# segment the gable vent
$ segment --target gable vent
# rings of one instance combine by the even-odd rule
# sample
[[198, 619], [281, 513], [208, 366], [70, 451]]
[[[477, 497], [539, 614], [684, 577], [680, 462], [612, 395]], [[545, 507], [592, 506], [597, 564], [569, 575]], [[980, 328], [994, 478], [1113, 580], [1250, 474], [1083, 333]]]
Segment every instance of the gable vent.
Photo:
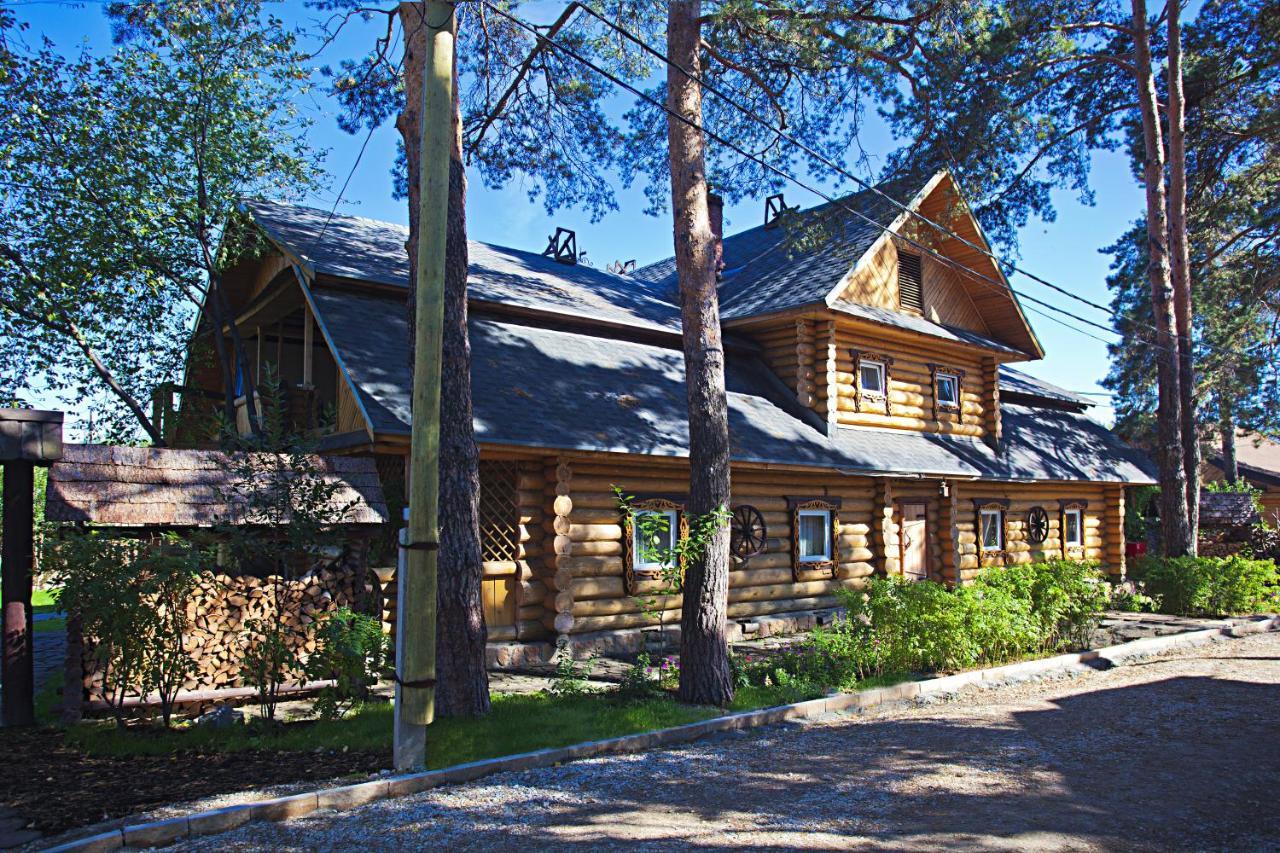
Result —
[[922, 263], [920, 255], [911, 253], [899, 252], [898, 257], [898, 282], [900, 307], [923, 312], [922, 284]]

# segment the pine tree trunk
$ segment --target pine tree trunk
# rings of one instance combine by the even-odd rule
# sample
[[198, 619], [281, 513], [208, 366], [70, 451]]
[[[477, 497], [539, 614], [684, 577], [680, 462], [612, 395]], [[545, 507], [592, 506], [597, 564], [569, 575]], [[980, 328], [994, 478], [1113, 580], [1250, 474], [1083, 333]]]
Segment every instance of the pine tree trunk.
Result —
[[1194, 390], [1194, 358], [1191, 332], [1193, 311], [1190, 263], [1186, 225], [1185, 103], [1183, 85], [1179, 3], [1173, 3], [1168, 10], [1168, 67], [1169, 183], [1169, 241], [1179, 364], [1179, 388], [1180, 432], [1184, 459], [1183, 464], [1187, 486], [1187, 512], [1191, 553], [1195, 553], [1199, 522], [1199, 483], [1200, 451]]
[[1225, 481], [1234, 485], [1239, 479], [1238, 457], [1236, 451], [1236, 426], [1233, 399], [1231, 393], [1219, 391], [1219, 423], [1221, 446], [1222, 468]]
[[[687, 512], [702, 516], [730, 503], [730, 460], [723, 342], [720, 328], [713, 237], [709, 215], [700, 88], [675, 68], [668, 68], [668, 108], [696, 124], [696, 128], [668, 116], [669, 159], [672, 189], [675, 255], [681, 298], [690, 445], [690, 489]], [[734, 697], [726, 634], [728, 591], [729, 530], [724, 525], [713, 534], [702, 558], [686, 565], [681, 623], [682, 643], [679, 695], [683, 702], [726, 706]], [[668, 55], [675, 64], [698, 73], [701, 0], [673, 0], [668, 10]]]
[[[478, 453], [474, 438], [470, 376], [470, 351], [467, 324], [466, 286], [468, 266], [465, 208], [466, 180], [461, 155], [461, 133], [455, 69], [454, 144], [451, 159], [449, 211], [446, 257], [445, 313], [441, 371], [440, 476], [439, 492], [440, 548], [438, 557], [436, 713], [440, 716], [473, 716], [487, 713], [490, 707], [485, 653], [487, 637], [481, 592], [482, 565], [478, 521]], [[407, 34], [404, 79], [406, 106], [396, 124], [405, 141], [410, 215], [409, 253], [412, 270], [416, 265], [419, 170], [418, 143], [426, 31], [420, 24], [422, 6], [418, 3], [400, 4], [401, 23]], [[412, 340], [413, 297], [411, 289], [408, 307]]]
[[1132, 0], [1135, 47], [1135, 79], [1143, 129], [1144, 155], [1144, 180], [1147, 206], [1148, 272], [1154, 320], [1157, 331], [1156, 356], [1158, 372], [1157, 449], [1156, 455], [1161, 491], [1161, 530], [1164, 550], [1167, 555], [1180, 556], [1193, 552], [1188, 514], [1187, 483], [1181, 432], [1179, 366], [1173, 307], [1164, 178], [1164, 154], [1152, 67], [1145, 0]]

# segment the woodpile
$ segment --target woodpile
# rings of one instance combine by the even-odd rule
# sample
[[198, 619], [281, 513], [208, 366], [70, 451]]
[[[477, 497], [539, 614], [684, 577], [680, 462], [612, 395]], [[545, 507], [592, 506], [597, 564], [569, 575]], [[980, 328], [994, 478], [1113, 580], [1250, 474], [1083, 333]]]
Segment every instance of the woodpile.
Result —
[[[313, 628], [324, 615], [343, 607], [362, 610], [373, 593], [357, 560], [335, 565], [321, 565], [294, 579], [273, 576], [261, 577], [208, 572], [202, 574], [187, 608], [188, 631], [183, 638], [183, 649], [196, 661], [196, 673], [182, 685], [185, 691], [243, 687], [241, 672], [246, 648], [252, 637], [251, 623], [257, 620], [270, 622], [279, 617], [285, 627], [290, 647], [304, 659], [317, 649]], [[84, 685], [90, 702], [102, 700], [102, 681], [89, 639], [85, 642], [82, 659]], [[302, 673], [290, 673], [289, 678], [301, 678]]]

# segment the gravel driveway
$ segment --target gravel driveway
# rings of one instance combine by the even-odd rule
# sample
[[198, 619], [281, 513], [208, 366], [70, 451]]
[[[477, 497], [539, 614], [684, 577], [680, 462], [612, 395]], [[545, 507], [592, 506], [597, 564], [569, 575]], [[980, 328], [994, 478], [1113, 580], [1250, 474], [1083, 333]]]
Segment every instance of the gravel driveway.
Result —
[[867, 716], [723, 735], [680, 748], [577, 762], [554, 768], [509, 774], [339, 813], [323, 812], [284, 824], [257, 824], [187, 845], [188, 850], [362, 850], [592, 848], [631, 846], [649, 849], [718, 848], [935, 848], [1280, 850], [1280, 633], [1209, 645], [1087, 676], [970, 693], [956, 701]]

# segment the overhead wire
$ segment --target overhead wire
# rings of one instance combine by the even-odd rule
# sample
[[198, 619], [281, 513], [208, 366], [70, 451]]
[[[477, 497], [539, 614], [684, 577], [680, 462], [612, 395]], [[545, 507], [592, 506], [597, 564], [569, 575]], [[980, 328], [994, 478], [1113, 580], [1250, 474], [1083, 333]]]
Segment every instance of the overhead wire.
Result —
[[[495, 6], [490, 0], [477, 0], [496, 14], [528, 32], [540, 41], [567, 55], [616, 85], [688, 126], [700, 131], [713, 140], [812, 194], [839, 207], [884, 233], [893, 233], [889, 227], [807, 182], [766, 161], [712, 130], [672, 110], [632, 84], [620, 78], [556, 39], [540, 33], [536, 26]], [[1120, 336], [1116, 330], [1015, 289], [1006, 282], [998, 281], [944, 255], [916, 239], [905, 235], [895, 234], [896, 238], [1001, 294], [1013, 293], [1030, 302], [1110, 334]], [[1110, 343], [1056, 318], [1049, 317], [1061, 324], [1104, 343]]]

